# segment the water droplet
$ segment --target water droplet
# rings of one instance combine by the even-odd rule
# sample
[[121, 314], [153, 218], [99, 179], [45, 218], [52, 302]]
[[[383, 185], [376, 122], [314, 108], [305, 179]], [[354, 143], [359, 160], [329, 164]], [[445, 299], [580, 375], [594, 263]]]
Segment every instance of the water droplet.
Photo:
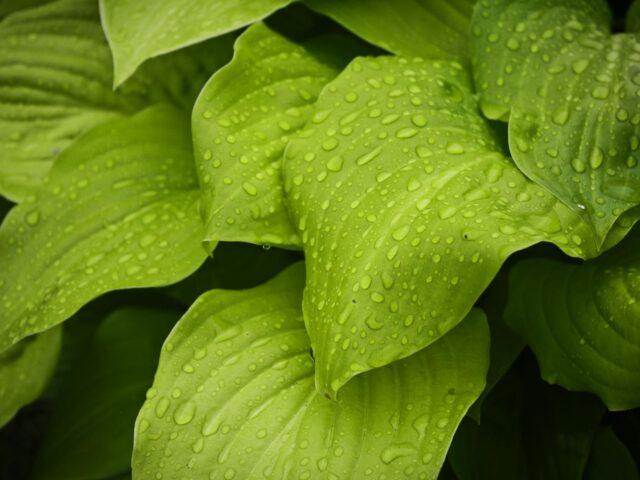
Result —
[[416, 449], [413, 445], [406, 443], [392, 445], [384, 449], [380, 457], [383, 463], [388, 464], [398, 459], [416, 454]]
[[190, 400], [183, 403], [177, 407], [174, 413], [173, 418], [177, 425], [185, 425], [191, 422], [194, 417], [196, 410], [196, 404]]
[[326, 164], [328, 170], [334, 172], [338, 172], [342, 169], [343, 165], [343, 159], [340, 155], [332, 157]]

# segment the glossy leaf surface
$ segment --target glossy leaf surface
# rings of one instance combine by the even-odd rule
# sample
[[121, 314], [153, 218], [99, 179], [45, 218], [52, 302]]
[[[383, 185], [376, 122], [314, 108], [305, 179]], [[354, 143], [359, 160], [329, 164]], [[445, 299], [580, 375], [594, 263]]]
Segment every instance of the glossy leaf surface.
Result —
[[287, 143], [310, 117], [313, 105], [322, 87], [332, 79], [348, 61], [351, 40], [344, 36], [315, 38], [303, 43], [293, 42], [260, 22], [246, 30], [236, 42], [234, 60], [214, 75], [202, 91], [193, 111], [193, 136], [203, 196], [203, 214], [206, 226], [205, 242], [210, 245], [220, 241], [239, 241], [269, 245], [299, 246], [299, 238], [284, 206], [281, 170], [283, 152]]
[[368, 476], [415, 479], [436, 477], [457, 424], [483, 387], [488, 355], [488, 328], [481, 312], [475, 310], [459, 327], [428, 349], [402, 361], [359, 377], [342, 390], [338, 403], [327, 399], [315, 390], [309, 344], [300, 309], [304, 270], [299, 263], [264, 285], [248, 291], [212, 291], [203, 295], [180, 321], [165, 344], [155, 381], [138, 418], [133, 464], [134, 479], [166, 477], [267, 479], [296, 478], [364, 478]]
[[572, 256], [594, 255], [588, 231], [577, 215], [524, 176], [501, 152], [492, 130], [479, 114], [466, 71], [456, 62], [410, 61], [402, 58], [382, 57], [373, 59], [357, 59], [321, 92], [313, 119], [298, 138], [290, 141], [285, 158], [285, 190], [293, 219], [300, 230], [307, 262], [307, 285], [304, 301], [305, 318], [317, 362], [316, 379], [319, 390], [332, 396], [354, 375], [410, 355], [438, 339], [465, 316], [509, 254], [543, 240], [556, 243]]
[[605, 1], [572, 0], [564, 3], [547, 0], [492, 0], [479, 3], [473, 19], [474, 50], [473, 55], [474, 73], [484, 113], [490, 118], [508, 119], [511, 151], [517, 166], [529, 177], [552, 192], [589, 222], [599, 243], [603, 242], [615, 221], [624, 212], [640, 203], [640, 43], [636, 34], [609, 34], [610, 17]]
[[142, 3], [136, 0], [100, 0], [102, 22], [113, 53], [115, 74], [114, 85], [119, 85], [132, 75], [138, 66], [148, 59], [169, 52], [230, 32], [262, 19], [278, 9], [288, 4], [292, 0], [228, 0], [211, 2], [207, 0], [176, 0], [169, 2]]

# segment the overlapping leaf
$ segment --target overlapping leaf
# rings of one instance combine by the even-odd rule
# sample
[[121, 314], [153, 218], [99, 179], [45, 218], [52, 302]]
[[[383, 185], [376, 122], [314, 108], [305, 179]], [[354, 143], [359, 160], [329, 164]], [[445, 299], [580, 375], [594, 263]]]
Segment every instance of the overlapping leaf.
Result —
[[396, 54], [432, 58], [448, 58], [452, 56], [467, 57], [467, 37], [474, 0], [398, 0], [391, 2], [384, 0], [305, 0], [305, 4], [316, 11], [330, 17], [369, 42]]
[[0, 427], [7, 423], [20, 408], [35, 400], [46, 386], [55, 368], [61, 344], [61, 328], [55, 327], [41, 334], [26, 339], [0, 354]]
[[94, 126], [140, 108], [146, 103], [140, 91], [117, 94], [111, 90], [111, 66], [110, 53], [97, 19], [97, 4], [83, 0], [59, 0], [43, 7], [22, 11], [0, 22], [0, 128], [0, 193], [14, 199], [22, 199], [42, 181], [56, 156], [76, 137]]
[[484, 113], [491, 118], [509, 119], [510, 145], [515, 162], [526, 175], [552, 192], [590, 222], [599, 242], [603, 242], [614, 222], [623, 212], [640, 203], [640, 43], [636, 34], [609, 34], [608, 21], [610, 17], [605, 1], [573, 0], [566, 2], [547, 0], [491, 0], [479, 3], [473, 19], [474, 71]]
[[617, 410], [640, 406], [640, 257], [637, 246], [640, 239], [640, 229], [635, 228], [620, 245], [598, 258], [583, 264], [568, 264], [553, 260], [534, 259], [521, 262], [514, 270], [511, 277], [511, 292], [505, 319], [529, 344], [537, 356], [543, 376], [549, 382], [559, 384], [569, 389], [594, 392], [612, 409]]
[[133, 438], [132, 432], [136, 416], [144, 400], [144, 394], [151, 384], [157, 364], [157, 358], [162, 344], [180, 314], [176, 311], [138, 308], [121, 308], [103, 320], [83, 354], [77, 358], [60, 394], [55, 402], [42, 446], [39, 450], [37, 464], [33, 479], [62, 480], [105, 479], [124, 472], [129, 472]]
[[297, 231], [291, 225], [284, 203], [281, 174], [282, 155], [287, 142], [308, 120], [314, 103], [321, 88], [336, 75], [348, 61], [353, 46], [349, 38], [324, 36], [298, 44], [273, 31], [260, 22], [242, 34], [236, 43], [234, 59], [229, 65], [215, 74], [203, 90], [194, 108], [193, 119], [193, 135], [203, 194], [203, 214], [206, 226], [206, 242], [211, 244], [221, 240], [273, 245], [299, 246]]
[[305, 319], [315, 353], [318, 389], [332, 395], [353, 375], [391, 362], [424, 348], [457, 324], [464, 317], [509, 254], [540, 241], [553, 241], [572, 256], [594, 255], [589, 233], [579, 217], [537, 185], [527, 180], [500, 151], [490, 128], [479, 115], [465, 70], [458, 63], [382, 58], [357, 60], [321, 92], [313, 119], [298, 138], [289, 143], [284, 164], [285, 188], [291, 212], [302, 235], [307, 262], [307, 287], [304, 300]]
[[229, 58], [231, 50], [231, 37], [223, 37], [203, 46], [197, 46], [145, 64], [139, 75], [116, 92], [112, 90], [112, 65], [111, 54], [99, 21], [97, 2], [89, 0], [58, 0], [42, 7], [25, 10], [11, 16], [0, 23], [0, 187], [0, 194], [22, 201], [39, 186], [59, 153], [81, 134], [102, 123], [137, 111], [149, 104], [160, 101], [169, 101], [190, 111], [198, 91], [213, 72]]
[[488, 330], [482, 314], [475, 310], [459, 327], [428, 349], [402, 361], [359, 377], [342, 390], [338, 403], [325, 398], [314, 389], [312, 361], [300, 307], [305, 268], [299, 263], [268, 283], [249, 291], [212, 291], [202, 296], [181, 320], [165, 343], [155, 381], [138, 418], [133, 464], [135, 478], [235, 478], [239, 479], [294, 478], [436, 478], [457, 423], [483, 388], [488, 360]]
[[610, 427], [603, 427], [598, 430], [593, 441], [591, 451], [584, 478], [587, 480], [607, 480], [611, 478], [622, 480], [636, 480], [640, 479], [640, 475], [632, 454], [616, 435]]
[[115, 74], [114, 85], [119, 85], [132, 75], [138, 66], [148, 59], [238, 29], [261, 19], [291, 2], [291, 0], [226, 0], [222, 1], [194, 0], [174, 0], [170, 2], [141, 2], [134, 0], [100, 0], [101, 15], [106, 34], [113, 52]]
[[26, 336], [46, 329], [66, 319], [85, 303], [103, 293], [115, 289], [165, 285], [177, 281], [193, 272], [206, 257], [200, 243], [202, 231], [198, 210], [199, 193], [193, 161], [189, 123], [182, 113], [169, 106], [157, 106], [146, 110], [130, 119], [120, 120], [95, 128], [61, 154], [44, 185], [37, 194], [12, 210], [5, 219], [0, 229], [0, 331], [0, 352]]

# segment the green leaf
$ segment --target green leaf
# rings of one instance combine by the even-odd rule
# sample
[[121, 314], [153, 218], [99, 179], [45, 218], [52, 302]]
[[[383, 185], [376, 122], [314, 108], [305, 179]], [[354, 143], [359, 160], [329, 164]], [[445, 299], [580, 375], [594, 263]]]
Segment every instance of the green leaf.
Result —
[[20, 202], [34, 192], [42, 182], [58, 155], [80, 135], [100, 124], [136, 112], [151, 103], [168, 100], [190, 112], [197, 94], [211, 74], [230, 58], [232, 38], [228, 36], [146, 63], [139, 74], [115, 93], [112, 89], [113, 69], [110, 51], [100, 24], [97, 2], [90, 0], [60, 0], [38, 8], [22, 11], [9, 17], [0, 23], [0, 154], [0, 193]]
[[239, 479], [294, 478], [365, 478], [375, 473], [377, 478], [436, 478], [457, 423], [483, 388], [488, 358], [488, 330], [481, 311], [474, 311], [457, 329], [429, 348], [405, 360], [357, 378], [342, 390], [339, 402], [329, 401], [315, 390], [309, 340], [304, 327], [300, 305], [305, 269], [300, 263], [264, 285], [248, 291], [212, 291], [201, 296], [173, 330], [163, 349], [156, 379], [137, 420], [133, 464], [134, 478], [235, 478]]
[[509, 254], [541, 241], [553, 241], [574, 257], [594, 254], [588, 229], [573, 212], [526, 178], [501, 153], [491, 129], [478, 112], [466, 72], [458, 63], [410, 60], [394, 57], [359, 59], [321, 92], [313, 119], [298, 138], [288, 144], [284, 166], [285, 188], [291, 213], [300, 231], [308, 264], [304, 312], [317, 363], [316, 379], [319, 390], [332, 396], [348, 379], [360, 372], [379, 367], [424, 348], [456, 325], [468, 312]]
[[593, 440], [604, 412], [602, 404], [592, 396], [570, 393], [559, 388], [546, 385], [538, 379], [536, 370], [527, 374], [519, 369], [510, 371], [487, 397], [483, 405], [482, 421], [479, 425], [467, 417], [463, 420], [454, 438], [449, 455], [449, 461], [460, 480], [510, 479], [527, 480], [582, 480]]
[[635, 0], [631, 5], [627, 14], [626, 21], [626, 30], [629, 32], [640, 32], [640, 0]]
[[503, 316], [508, 297], [508, 267], [503, 267], [479, 300], [476, 305], [483, 310], [487, 317], [490, 330], [490, 363], [485, 388], [478, 400], [473, 404], [468, 413], [477, 423], [481, 423], [481, 408], [484, 401], [496, 385], [514, 363], [525, 347], [526, 343], [510, 330], [504, 322]]
[[43, 333], [27, 338], [0, 354], [0, 427], [10, 421], [19, 409], [38, 398], [46, 386], [55, 368], [61, 344], [61, 328], [53, 328]]
[[267, 17], [271, 13], [289, 4], [292, 0], [229, 0], [212, 2], [207, 0], [176, 0], [169, 2], [142, 3], [135, 0], [100, 0], [102, 22], [113, 53], [114, 63], [114, 85], [118, 86], [134, 73], [137, 67], [146, 60], [240, 28]]
[[541, 259], [526, 260], [516, 265], [510, 276], [510, 296], [505, 316], [507, 323], [526, 340], [536, 355], [544, 378], [551, 383], [556, 383], [572, 390], [595, 392], [613, 411], [640, 406], [640, 301], [640, 258], [637, 247], [640, 236], [640, 229], [635, 228], [622, 243], [599, 258], [582, 264], [569, 264], [555, 260]]
[[601, 427], [595, 436], [585, 474], [585, 480], [607, 480], [613, 478], [617, 480], [638, 480], [640, 477], [637, 467], [632, 456], [627, 448], [618, 438], [610, 427]]
[[36, 194], [10, 212], [0, 228], [0, 302], [0, 351], [26, 336], [46, 329], [65, 320], [87, 302], [107, 291], [126, 288], [160, 286], [176, 282], [196, 270], [206, 256], [200, 244], [202, 229], [198, 211], [198, 191], [188, 122], [182, 113], [169, 106], [156, 106], [128, 119], [120, 120], [95, 128], [61, 154], [44, 185]]
[[236, 42], [234, 60], [214, 75], [204, 88], [194, 108], [193, 119], [193, 132], [197, 163], [203, 194], [203, 215], [206, 226], [205, 244], [214, 245], [218, 241], [241, 241], [258, 244], [299, 247], [300, 242], [296, 230], [291, 224], [284, 203], [281, 175], [282, 156], [288, 140], [300, 130], [311, 115], [313, 104], [323, 86], [336, 76], [348, 61], [349, 45], [338, 48], [331, 37], [314, 38], [302, 44], [298, 44], [273, 31], [260, 22], [246, 30]]
[[106, 318], [101, 323], [83, 355], [76, 359], [74, 367], [53, 407], [51, 419], [39, 453], [33, 478], [51, 480], [82, 480], [90, 478], [102, 479], [129, 471], [133, 440], [133, 429], [136, 416], [144, 400], [146, 391], [152, 382], [161, 346], [178, 317], [180, 312], [139, 308], [121, 308]]
[[611, 18], [605, 1], [572, 0], [567, 2], [548, 0], [492, 0], [480, 3], [473, 18], [474, 73], [484, 113], [490, 118], [508, 119], [511, 150], [516, 164], [527, 176], [553, 193], [589, 222], [599, 243], [603, 242], [612, 225], [622, 213], [640, 203], [640, 39], [634, 34], [610, 35], [608, 23]]
[[420, 56], [426, 58], [448, 58], [452, 56], [467, 57], [467, 39], [474, 0], [398, 0], [391, 2], [384, 0], [304, 0], [305, 4], [314, 10], [331, 18], [367, 41], [396, 54], [410, 56]]
[[13, 13], [47, 3], [48, 3], [52, 0], [0, 0], [0, 19], [1, 19]]
[[135, 92], [116, 94], [111, 89], [111, 63], [109, 50], [98, 22], [97, 4], [83, 0], [60, 0], [41, 7], [23, 11], [11, 16], [0, 23], [0, 126], [0, 193], [14, 200], [23, 200], [43, 180], [56, 156], [75, 138], [98, 124], [135, 111], [144, 105], [144, 99]]

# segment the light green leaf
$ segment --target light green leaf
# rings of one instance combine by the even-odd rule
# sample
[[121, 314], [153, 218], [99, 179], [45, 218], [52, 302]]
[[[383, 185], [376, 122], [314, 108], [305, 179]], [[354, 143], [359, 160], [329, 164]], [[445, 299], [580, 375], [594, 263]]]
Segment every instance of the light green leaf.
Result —
[[640, 0], [635, 0], [631, 5], [627, 14], [626, 21], [626, 30], [629, 32], [640, 32]]
[[117, 94], [111, 90], [111, 66], [110, 53], [97, 19], [97, 4], [84, 0], [60, 0], [41, 7], [23, 11], [11, 16], [0, 23], [0, 193], [16, 200], [22, 200], [42, 181], [56, 156], [77, 136], [99, 124], [140, 108], [145, 104], [144, 99], [136, 92]]
[[640, 476], [632, 455], [626, 447], [615, 434], [610, 427], [601, 427], [596, 434], [592, 446], [591, 452], [585, 474], [585, 480], [607, 480], [611, 479], [622, 480], [638, 480]]
[[205, 243], [210, 245], [220, 241], [243, 241], [249, 243], [298, 247], [300, 243], [296, 230], [291, 224], [284, 203], [281, 175], [282, 156], [287, 142], [305, 123], [311, 115], [312, 107], [322, 87], [337, 75], [348, 61], [349, 43], [338, 48], [332, 37], [322, 37], [298, 44], [273, 31], [260, 22], [250, 28], [236, 41], [234, 61], [214, 75], [203, 90], [194, 108], [192, 124], [196, 157], [203, 194], [203, 215], [206, 227]]
[[135, 419], [153, 379], [161, 346], [179, 316], [177, 311], [136, 308], [123, 308], [109, 315], [99, 326], [83, 355], [76, 359], [73, 368], [53, 406], [51, 416], [36, 464], [34, 479], [65, 480], [104, 479], [130, 470], [130, 462], [133, 445], [133, 431]]
[[326, 478], [378, 478], [435, 479], [459, 420], [483, 388], [488, 360], [488, 330], [481, 311], [474, 311], [457, 329], [429, 348], [405, 360], [359, 377], [344, 388], [338, 402], [327, 400], [314, 389], [312, 361], [300, 305], [305, 270], [300, 263], [261, 287], [241, 292], [212, 291], [202, 296], [181, 320], [165, 343], [155, 381], [137, 420], [133, 466], [134, 478], [235, 478], [239, 479]]
[[572, 0], [567, 2], [548, 0], [492, 0], [479, 3], [473, 19], [474, 51], [474, 73], [484, 113], [491, 118], [508, 119], [511, 150], [516, 164], [527, 176], [550, 191], [581, 215], [591, 224], [599, 243], [603, 242], [613, 224], [622, 213], [640, 203], [640, 41], [635, 34], [610, 35], [608, 23], [610, 16], [605, 1]]
[[240, 28], [264, 18], [276, 10], [288, 5], [292, 0], [228, 0], [220, 1], [198, 0], [176, 0], [169, 2], [140, 2], [136, 0], [100, 0], [100, 6], [102, 22], [113, 53], [114, 63], [114, 84], [118, 86], [134, 73], [137, 67], [146, 60]]
[[198, 191], [188, 122], [182, 113], [169, 106], [155, 106], [129, 119], [115, 121], [92, 130], [61, 154], [44, 185], [36, 194], [10, 212], [0, 228], [0, 300], [0, 351], [26, 336], [46, 329], [66, 319], [90, 300], [108, 291], [125, 288], [160, 286], [178, 281], [197, 269], [205, 257], [200, 241], [202, 229], [198, 211]]
[[0, 427], [10, 421], [19, 409], [37, 399], [46, 386], [55, 368], [61, 344], [61, 329], [57, 327], [38, 335], [27, 338], [0, 354]]
[[456, 325], [468, 312], [509, 254], [541, 241], [554, 242], [574, 257], [594, 254], [587, 228], [572, 211], [525, 177], [501, 153], [491, 129], [478, 112], [466, 72], [458, 63], [382, 58], [357, 60], [321, 92], [313, 119], [298, 138], [288, 144], [284, 166], [285, 188], [291, 213], [300, 230], [308, 263], [304, 313], [317, 361], [316, 379], [319, 390], [332, 396], [348, 379], [360, 372], [379, 367], [424, 348]]
[[230, 58], [232, 38], [228, 36], [146, 63], [139, 74], [115, 93], [112, 89], [113, 69], [110, 51], [100, 24], [97, 2], [92, 0], [59, 0], [38, 8], [22, 11], [9, 17], [0, 23], [0, 161], [0, 194], [22, 201], [40, 185], [57, 156], [81, 134], [102, 123], [133, 113], [153, 102], [170, 101], [190, 112], [197, 94], [211, 74]]
[[635, 228], [621, 244], [597, 259], [581, 264], [569, 264], [554, 260], [534, 259], [522, 261], [512, 271], [510, 279], [510, 297], [505, 316], [507, 323], [527, 341], [536, 355], [544, 378], [549, 382], [559, 384], [571, 390], [595, 392], [613, 411], [640, 406], [640, 295], [640, 258], [637, 247], [640, 236], [640, 229]]
[[396, 54], [429, 58], [448, 58], [452, 56], [467, 57], [467, 39], [474, 0], [398, 0], [391, 2], [384, 0], [305, 0], [304, 3], [315, 11], [326, 15], [369, 42]]

